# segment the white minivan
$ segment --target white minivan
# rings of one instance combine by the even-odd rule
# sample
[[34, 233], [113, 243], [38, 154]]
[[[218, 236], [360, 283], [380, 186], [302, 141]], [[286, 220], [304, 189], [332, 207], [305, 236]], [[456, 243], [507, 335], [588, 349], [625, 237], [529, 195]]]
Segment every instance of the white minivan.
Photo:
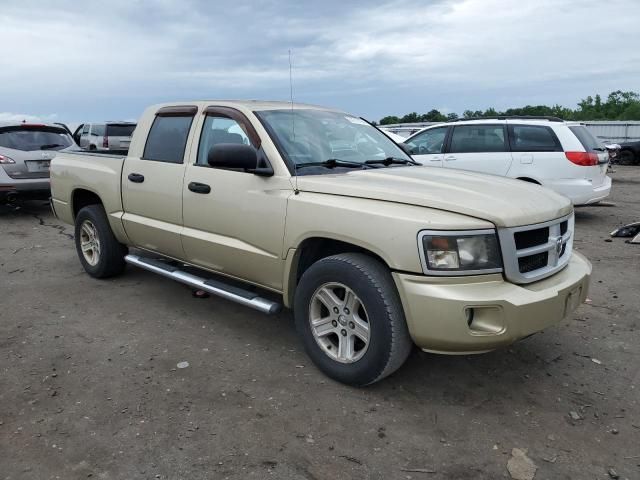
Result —
[[514, 178], [542, 185], [566, 196], [576, 205], [592, 204], [602, 200], [610, 194], [611, 180], [607, 175], [608, 154], [603, 147], [584, 125], [576, 122], [566, 122], [556, 117], [494, 117], [489, 118], [461, 120], [430, 126], [412, 135], [404, 141], [415, 160], [427, 166], [461, 169]]

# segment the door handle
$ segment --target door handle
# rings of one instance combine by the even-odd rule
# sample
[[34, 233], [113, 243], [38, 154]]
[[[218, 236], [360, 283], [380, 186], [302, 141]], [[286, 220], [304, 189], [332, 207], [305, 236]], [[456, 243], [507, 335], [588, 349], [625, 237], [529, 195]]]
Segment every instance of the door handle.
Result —
[[193, 192], [195, 193], [206, 194], [210, 193], [211, 189], [212, 188], [208, 185], [202, 183], [194, 182], [190, 182], [188, 185], [188, 189]]
[[135, 173], [131, 173], [128, 175], [128, 179], [132, 182], [136, 183], [140, 183], [144, 182], [144, 176], [141, 174]]
[[441, 158], [431, 158], [430, 161], [433, 162], [440, 162], [441, 160]]
[[456, 159], [456, 157], [454, 156], [448, 156], [443, 159], [446, 161], [455, 161]]

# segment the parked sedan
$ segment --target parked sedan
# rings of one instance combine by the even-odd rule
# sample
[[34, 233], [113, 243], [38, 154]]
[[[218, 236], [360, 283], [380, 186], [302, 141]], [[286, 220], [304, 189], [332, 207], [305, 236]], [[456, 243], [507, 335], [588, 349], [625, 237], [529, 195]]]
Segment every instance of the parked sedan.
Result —
[[40, 198], [44, 199], [50, 197], [49, 169], [50, 161], [58, 151], [72, 147], [74, 143], [70, 134], [61, 126], [49, 124], [11, 123], [1, 123], [0, 131], [0, 203], [10, 203], [19, 198]]

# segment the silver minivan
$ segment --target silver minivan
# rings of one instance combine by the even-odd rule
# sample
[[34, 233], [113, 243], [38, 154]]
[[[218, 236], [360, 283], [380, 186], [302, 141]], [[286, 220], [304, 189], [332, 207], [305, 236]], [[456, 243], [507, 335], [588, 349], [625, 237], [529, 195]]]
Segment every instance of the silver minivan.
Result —
[[74, 134], [74, 139], [81, 148], [92, 151], [101, 151], [128, 152], [132, 134], [137, 124], [130, 122], [105, 122], [103, 123], [87, 123], [80, 125]]

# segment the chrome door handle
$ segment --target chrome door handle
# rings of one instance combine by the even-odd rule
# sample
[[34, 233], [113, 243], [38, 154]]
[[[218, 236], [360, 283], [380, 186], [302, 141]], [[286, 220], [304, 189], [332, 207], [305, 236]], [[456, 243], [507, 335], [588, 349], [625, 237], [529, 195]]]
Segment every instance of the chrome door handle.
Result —
[[454, 156], [449, 156], [444, 158], [445, 161], [455, 161], [456, 159], [456, 157]]

